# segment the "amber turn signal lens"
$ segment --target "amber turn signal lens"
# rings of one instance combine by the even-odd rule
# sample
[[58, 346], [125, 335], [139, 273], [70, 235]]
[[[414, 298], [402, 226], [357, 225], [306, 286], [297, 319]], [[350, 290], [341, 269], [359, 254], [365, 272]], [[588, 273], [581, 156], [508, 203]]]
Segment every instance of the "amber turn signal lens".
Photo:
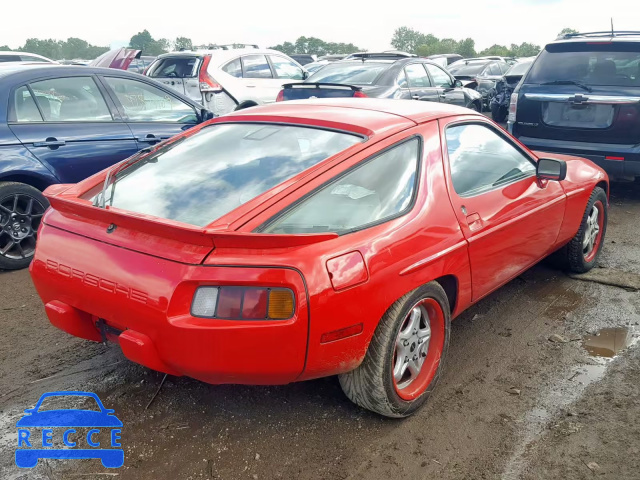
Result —
[[271, 319], [287, 319], [292, 317], [294, 312], [294, 300], [292, 291], [285, 289], [272, 289], [269, 293], [268, 317]]

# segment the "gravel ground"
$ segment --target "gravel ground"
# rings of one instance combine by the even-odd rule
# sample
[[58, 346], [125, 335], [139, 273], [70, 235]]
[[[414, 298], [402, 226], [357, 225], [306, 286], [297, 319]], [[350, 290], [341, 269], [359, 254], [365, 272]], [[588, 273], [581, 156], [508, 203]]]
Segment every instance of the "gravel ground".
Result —
[[[381, 418], [353, 406], [343, 395], [335, 377], [278, 387], [213, 386], [185, 378], [168, 377], [152, 404], [146, 408], [161, 384], [162, 375], [126, 361], [118, 348], [75, 339], [49, 325], [26, 271], [0, 273], [0, 457], [0, 479], [120, 478], [125, 479], [389, 479], [580, 479], [585, 478], [640, 479], [640, 348], [632, 346], [640, 334], [640, 293], [592, 281], [573, 279], [546, 263], [536, 266], [466, 312], [453, 323], [449, 361], [443, 379], [426, 406], [414, 417], [400, 421]], [[105, 470], [97, 460], [68, 461], [41, 461], [34, 470], [19, 470], [13, 462], [16, 435], [15, 422], [44, 392], [54, 390], [94, 390], [124, 423], [122, 435], [126, 464], [119, 470]], [[609, 229], [598, 271], [634, 281], [640, 273], [640, 228], [636, 219], [640, 216], [640, 185], [613, 185]], [[615, 348], [630, 344], [611, 359], [591, 357], [582, 343], [586, 337], [613, 326], [621, 329]], [[590, 351], [609, 349], [602, 334]]]

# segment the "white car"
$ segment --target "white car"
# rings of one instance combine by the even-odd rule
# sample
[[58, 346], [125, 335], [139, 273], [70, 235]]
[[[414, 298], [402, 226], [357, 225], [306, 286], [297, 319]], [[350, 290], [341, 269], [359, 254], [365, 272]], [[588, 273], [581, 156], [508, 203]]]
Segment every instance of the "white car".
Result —
[[23, 62], [46, 63], [57, 64], [57, 62], [46, 57], [39, 55], [25, 52], [5, 51], [0, 51], [0, 63], [13, 62]]
[[280, 52], [268, 49], [260, 49], [255, 46], [248, 46], [244, 48], [232, 48], [224, 46], [200, 50], [174, 52], [161, 55], [150, 65], [145, 74], [198, 102], [216, 115], [223, 115], [236, 110], [258, 105], [275, 102], [278, 94], [284, 84], [300, 82], [308, 76], [306, 70], [291, 58]]

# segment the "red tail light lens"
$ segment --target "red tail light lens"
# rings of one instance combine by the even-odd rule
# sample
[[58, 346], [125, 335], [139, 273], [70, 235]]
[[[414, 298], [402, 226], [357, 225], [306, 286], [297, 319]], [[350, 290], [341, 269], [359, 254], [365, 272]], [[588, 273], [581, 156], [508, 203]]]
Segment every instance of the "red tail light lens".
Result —
[[211, 60], [211, 55], [206, 55], [203, 59], [199, 74], [199, 87], [201, 92], [220, 92], [223, 90], [221, 85], [217, 83], [215, 79], [211, 77], [208, 73], [208, 66]]
[[278, 93], [276, 98], [276, 102], [279, 102], [284, 101], [284, 89], [281, 89]]
[[286, 320], [293, 316], [295, 309], [295, 302], [293, 293], [290, 289], [282, 288], [250, 287], [229, 286], [217, 287], [204, 286], [197, 289], [192, 300], [191, 313], [194, 317], [236, 320]]
[[355, 90], [353, 97], [356, 98], [366, 98], [368, 97], [366, 94], [359, 90], [357, 90], [356, 92]]

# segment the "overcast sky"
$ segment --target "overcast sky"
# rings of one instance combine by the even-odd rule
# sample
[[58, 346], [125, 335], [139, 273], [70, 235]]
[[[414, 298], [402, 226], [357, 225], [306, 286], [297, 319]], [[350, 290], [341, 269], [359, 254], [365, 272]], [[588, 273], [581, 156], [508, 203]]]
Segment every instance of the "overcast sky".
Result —
[[22, 45], [28, 37], [63, 39], [72, 36], [84, 39], [95, 45], [125, 46], [132, 35], [146, 28], [156, 38], [174, 39], [178, 36], [190, 37], [195, 43], [256, 43], [263, 47], [294, 40], [300, 36], [313, 36], [329, 41], [353, 43], [370, 51], [390, 48], [390, 41], [396, 27], [408, 26], [425, 33], [458, 39], [469, 37], [475, 39], [477, 51], [492, 45], [528, 42], [543, 45], [554, 38], [562, 28], [569, 27], [584, 31], [607, 30], [613, 16], [615, 29], [640, 30], [640, 11], [637, 1], [621, 0], [408, 0], [402, 2], [377, 0], [368, 2], [339, 0], [264, 0], [167, 2], [163, 0], [111, 0], [107, 2], [81, 2], [77, 0], [30, 0], [28, 6], [33, 15], [25, 15], [25, 4], [14, 0], [2, 0], [3, 26], [0, 30], [0, 45], [6, 44], [14, 48]]

